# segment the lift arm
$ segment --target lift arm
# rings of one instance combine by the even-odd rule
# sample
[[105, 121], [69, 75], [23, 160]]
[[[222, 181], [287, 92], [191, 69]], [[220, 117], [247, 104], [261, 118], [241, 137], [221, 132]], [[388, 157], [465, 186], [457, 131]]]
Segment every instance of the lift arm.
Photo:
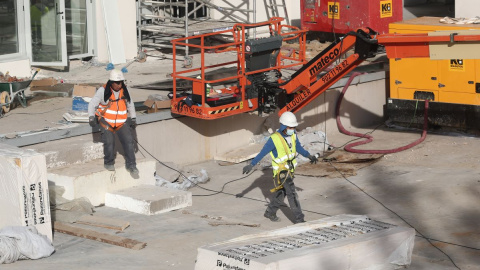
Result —
[[[281, 86], [288, 94], [293, 94], [291, 100], [279, 111], [279, 115], [286, 111], [296, 112], [302, 108], [363, 62], [367, 58], [375, 56], [380, 44], [386, 48], [388, 58], [403, 58], [430, 57], [430, 44], [452, 44], [463, 42], [476, 42], [480, 41], [480, 35], [458, 35], [454, 33], [442, 36], [430, 36], [427, 34], [386, 34], [377, 37], [376, 33], [369, 29], [360, 29], [355, 33], [349, 33], [339, 41], [334, 43], [318, 55], [293, 75], [291, 80]], [[332, 63], [339, 60], [354, 45], [356, 51], [338, 64], [334, 65]], [[324, 70], [329, 72], [323, 74], [317, 81], [317, 75]]]

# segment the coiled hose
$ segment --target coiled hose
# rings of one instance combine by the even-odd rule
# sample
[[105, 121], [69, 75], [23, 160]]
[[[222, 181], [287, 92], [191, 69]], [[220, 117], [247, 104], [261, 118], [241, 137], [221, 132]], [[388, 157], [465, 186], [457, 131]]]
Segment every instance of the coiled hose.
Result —
[[367, 134], [356, 133], [348, 131], [345, 129], [341, 122], [339, 112], [341, 103], [346, 92], [351, 83], [355, 77], [363, 73], [354, 72], [350, 77], [343, 89], [337, 101], [336, 108], [335, 112], [337, 125], [341, 133], [351, 136], [355, 136], [361, 138], [366, 138], [366, 140], [356, 142], [348, 144], [344, 148], [347, 152], [366, 154], [385, 154], [394, 153], [406, 150], [415, 146], [424, 141], [426, 137], [428, 126], [428, 116], [429, 100], [425, 100], [424, 122], [422, 136], [417, 140], [407, 145], [400, 147], [392, 149], [384, 150], [366, 150], [354, 149], [354, 147], [372, 142], [373, 141], [373, 137]]

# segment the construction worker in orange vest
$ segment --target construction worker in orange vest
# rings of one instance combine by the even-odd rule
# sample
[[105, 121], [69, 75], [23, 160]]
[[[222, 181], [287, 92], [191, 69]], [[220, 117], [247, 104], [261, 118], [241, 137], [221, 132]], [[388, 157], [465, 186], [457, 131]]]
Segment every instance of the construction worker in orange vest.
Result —
[[102, 141], [104, 145], [104, 167], [110, 171], [115, 171], [115, 135], [116, 133], [123, 147], [126, 163], [126, 168], [134, 178], [139, 178], [139, 172], [136, 166], [136, 161], [134, 147], [134, 141], [132, 131], [136, 126], [136, 115], [134, 103], [124, 82], [125, 78], [121, 70], [113, 69], [110, 74], [109, 80], [104, 86], [99, 88], [90, 102], [88, 108], [89, 122], [90, 126], [95, 127], [98, 123], [101, 125], [102, 137]]

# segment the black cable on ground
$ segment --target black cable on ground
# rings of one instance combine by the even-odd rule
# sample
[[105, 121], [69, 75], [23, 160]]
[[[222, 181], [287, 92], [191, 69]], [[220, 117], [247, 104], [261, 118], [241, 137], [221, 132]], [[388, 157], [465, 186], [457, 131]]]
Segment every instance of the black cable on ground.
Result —
[[399, 218], [409, 226], [415, 230], [420, 236], [426, 240], [435, 248], [445, 255], [457, 269], [461, 270], [455, 263], [451, 257], [446, 253], [431, 242], [430, 239], [425, 236], [417, 229], [402, 217], [394, 211], [389, 208], [377, 199], [369, 194], [357, 185], [351, 181], [339, 170], [329, 161], [328, 162], [344, 179], [366, 195], [375, 201], [387, 210], [389, 211]]
[[[191, 181], [180, 171], [173, 168], [160, 161], [159, 159], [154, 156], [147, 150], [135, 139], [134, 140], [141, 148], [158, 162], [162, 165], [172, 170], [178, 172], [182, 177], [183, 175], [184, 179], [190, 182], [196, 186], [204, 190], [208, 191], [213, 192], [212, 194], [198, 195], [193, 195], [191, 196], [203, 197], [216, 195], [220, 193], [237, 197], [237, 194], [228, 193], [223, 191], [226, 185], [233, 182], [246, 178], [254, 173], [257, 170], [253, 170], [251, 173], [236, 179], [227, 182], [223, 185], [221, 190], [219, 191], [210, 189], [203, 187], [198, 184]], [[330, 217], [331, 215], [303, 209], [303, 211], [320, 215], [328, 216]], [[248, 197], [244, 196], [243, 196], [239, 198], [243, 198], [261, 202], [266, 203], [266, 201]], [[287, 207], [286, 205], [282, 205], [282, 207]]]

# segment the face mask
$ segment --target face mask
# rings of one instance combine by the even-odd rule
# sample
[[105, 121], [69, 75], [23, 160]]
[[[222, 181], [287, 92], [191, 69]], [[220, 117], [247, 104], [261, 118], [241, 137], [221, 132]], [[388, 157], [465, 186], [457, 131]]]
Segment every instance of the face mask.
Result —
[[293, 135], [295, 130], [293, 129], [287, 129], [286, 132], [287, 135], [289, 136]]

